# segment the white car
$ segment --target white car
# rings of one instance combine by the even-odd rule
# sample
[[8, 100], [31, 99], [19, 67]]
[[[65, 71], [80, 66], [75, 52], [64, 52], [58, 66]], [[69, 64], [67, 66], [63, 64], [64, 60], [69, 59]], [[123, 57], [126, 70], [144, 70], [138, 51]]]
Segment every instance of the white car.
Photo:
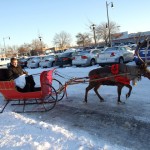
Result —
[[48, 55], [46, 56], [40, 61], [39, 66], [42, 68], [46, 68], [53, 67], [55, 64], [55, 59], [56, 55]]
[[10, 64], [10, 58], [3, 57], [1, 58], [0, 59], [0, 66], [7, 65], [9, 62]]
[[116, 47], [111, 47], [107, 48], [103, 51], [101, 51], [101, 52], [97, 58], [97, 63], [101, 66], [113, 64], [120, 63], [124, 63], [128, 62], [133, 61], [134, 57], [134, 52], [131, 50], [132, 49], [126, 46], [114, 46]]
[[39, 67], [39, 63], [42, 59], [42, 57], [40, 56], [33, 56], [32, 59], [31, 57], [29, 61], [27, 61], [27, 67], [30, 68], [38, 68]]
[[101, 50], [97, 49], [92, 49], [88, 50], [83, 50], [81, 51], [76, 53], [74, 57], [73, 55], [72, 65], [79, 66], [90, 66], [91, 64], [91, 66], [96, 64], [97, 63], [96, 59]]

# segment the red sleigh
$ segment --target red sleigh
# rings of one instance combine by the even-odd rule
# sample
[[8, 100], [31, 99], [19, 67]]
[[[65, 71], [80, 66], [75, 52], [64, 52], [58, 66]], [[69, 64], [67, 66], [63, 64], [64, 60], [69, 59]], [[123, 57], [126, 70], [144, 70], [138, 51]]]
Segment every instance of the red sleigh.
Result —
[[53, 73], [54, 69], [52, 70], [47, 71], [43, 71], [40, 75], [41, 90], [40, 91], [30, 92], [24, 93], [17, 91], [14, 81], [6, 81], [5, 76], [6, 78], [6, 75], [7, 69], [0, 69], [0, 93], [3, 95], [5, 104], [2, 105], [0, 111], [2, 113], [10, 101], [12, 106], [22, 106], [21, 110], [15, 112], [39, 112], [48, 111], [54, 108], [56, 104], [56, 102], [62, 99], [64, 95], [65, 91], [62, 92], [64, 92], [63, 95], [58, 97], [57, 89], [54, 88], [52, 84], [53, 81], [56, 81], [59, 86], [63, 85], [58, 81], [59, 80], [53, 79]]

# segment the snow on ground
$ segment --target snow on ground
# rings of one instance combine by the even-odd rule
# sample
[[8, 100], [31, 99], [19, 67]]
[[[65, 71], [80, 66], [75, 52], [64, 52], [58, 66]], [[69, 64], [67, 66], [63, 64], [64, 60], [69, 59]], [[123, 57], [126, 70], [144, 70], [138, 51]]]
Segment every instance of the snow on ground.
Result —
[[[0, 149], [5, 150], [50, 150], [123, 150], [134, 149], [134, 144], [136, 150], [138, 145], [139, 148], [148, 149], [150, 139], [147, 139], [147, 141], [140, 144], [140, 138], [136, 137], [136, 139], [132, 141], [138, 143], [128, 143], [132, 146], [124, 144], [126, 142], [122, 142], [127, 136], [123, 133], [129, 133], [129, 138], [131, 135], [131, 130], [134, 129], [136, 133], [139, 131], [131, 126], [133, 122], [134, 126], [139, 124], [137, 122], [149, 124], [148, 125], [149, 128], [150, 118], [150, 104], [149, 91], [150, 83], [147, 78], [143, 78], [133, 89], [131, 96], [127, 101], [125, 105], [117, 106], [117, 91], [116, 87], [103, 86], [99, 91], [106, 101], [104, 103], [100, 103], [95, 93], [91, 90], [88, 97], [88, 103], [86, 104], [83, 103], [85, 89], [88, 84], [84, 83], [75, 85], [71, 85], [67, 87], [68, 98], [64, 97], [64, 99], [58, 103], [54, 109], [48, 112], [40, 113], [20, 113], [13, 112], [13, 106], [8, 105], [4, 112], [0, 116]], [[56, 75], [53, 76], [57, 78], [64, 84], [70, 77], [84, 77], [88, 76], [88, 72], [93, 69], [99, 66], [93, 66], [91, 67], [84, 67], [78, 68], [74, 67], [58, 68], [57, 71], [66, 78], [61, 78]], [[97, 121], [102, 123], [103, 115], [110, 115], [113, 119], [121, 117], [125, 119], [124, 123], [125, 129], [121, 126], [121, 132], [117, 134], [117, 126], [115, 127], [106, 121], [112, 121], [111, 119], [103, 122], [106, 122], [100, 127], [98, 132], [98, 127]], [[48, 69], [41, 69], [25, 69], [31, 74], [36, 74]], [[124, 88], [122, 92], [121, 100], [125, 101], [125, 95], [129, 89]], [[88, 117], [93, 117], [96, 111], [100, 117], [100, 118], [96, 120], [89, 120]], [[36, 86], [40, 86], [39, 79], [39, 75], [35, 75], [34, 78], [36, 82]], [[115, 143], [113, 140], [114, 135], [121, 140]], [[0, 104], [4, 103], [2, 94], [0, 96]], [[145, 125], [142, 129], [145, 134], [146, 129]], [[131, 122], [128, 120], [125, 118], [131, 118]], [[90, 127], [96, 127], [95, 130]], [[142, 134], [141, 130], [139, 129], [140, 134]], [[111, 128], [115, 130], [111, 132]], [[82, 118], [79, 121], [79, 116]], [[72, 121], [69, 117], [71, 115]], [[82, 123], [86, 126], [84, 128]], [[94, 114], [91, 116], [92, 112]], [[67, 119], [70, 119], [68, 122]], [[120, 137], [116, 136], [119, 135]]]

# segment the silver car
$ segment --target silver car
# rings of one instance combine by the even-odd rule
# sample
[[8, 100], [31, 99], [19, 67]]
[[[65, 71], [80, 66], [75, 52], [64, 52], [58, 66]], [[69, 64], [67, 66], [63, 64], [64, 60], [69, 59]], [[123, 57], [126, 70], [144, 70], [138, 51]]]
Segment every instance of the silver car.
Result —
[[79, 66], [90, 66], [91, 64], [91, 66], [96, 64], [97, 63], [96, 59], [101, 50], [97, 49], [92, 49], [88, 50], [85, 50], [78, 52], [77, 53], [73, 58], [72, 63], [72, 65]]
[[40, 56], [33, 56], [33, 58], [32, 56], [28, 62], [27, 60], [27, 67], [30, 68], [38, 68], [39, 67], [39, 63], [42, 59], [42, 57]]
[[134, 53], [129, 47], [125, 46], [114, 46], [116, 47], [111, 47], [107, 48], [103, 51], [101, 51], [101, 52], [97, 58], [97, 63], [102, 66], [107, 65], [119, 63], [124, 63], [128, 62], [133, 61], [134, 57]]
[[46, 68], [53, 67], [55, 65], [55, 61], [56, 55], [48, 55], [46, 56], [40, 61], [39, 66], [42, 68]]

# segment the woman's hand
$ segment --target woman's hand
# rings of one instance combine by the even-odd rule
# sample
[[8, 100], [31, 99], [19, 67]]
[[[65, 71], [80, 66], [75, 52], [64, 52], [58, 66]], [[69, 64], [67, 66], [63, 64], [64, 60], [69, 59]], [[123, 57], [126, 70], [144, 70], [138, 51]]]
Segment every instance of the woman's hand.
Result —
[[25, 71], [24, 74], [28, 75], [28, 72]]

